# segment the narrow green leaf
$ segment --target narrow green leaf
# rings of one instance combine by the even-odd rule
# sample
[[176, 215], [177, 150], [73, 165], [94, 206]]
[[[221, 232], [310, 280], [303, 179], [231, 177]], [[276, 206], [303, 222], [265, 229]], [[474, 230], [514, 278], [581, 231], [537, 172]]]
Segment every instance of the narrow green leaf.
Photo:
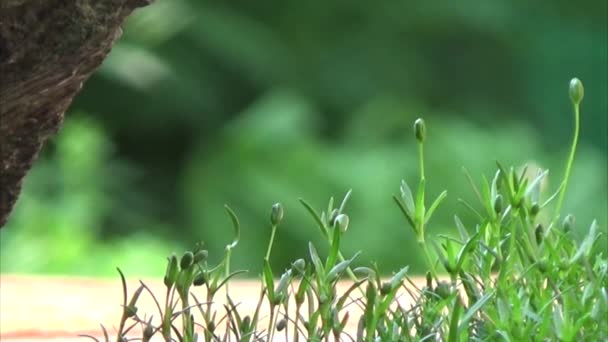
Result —
[[420, 181], [417, 193], [416, 204], [415, 209], [415, 222], [418, 223], [422, 224], [424, 219], [425, 213], [425, 206], [424, 202], [425, 196], [425, 180], [424, 178], [420, 180]]
[[461, 204], [475, 215], [478, 219], [478, 220], [483, 221], [485, 220], [484, 216], [483, 216], [470, 204], [461, 198], [458, 198], [458, 202]]
[[466, 254], [471, 253], [474, 249], [477, 244], [480, 233], [476, 232], [477, 233], [473, 234], [461, 248], [458, 254], [457, 259], [455, 272], [460, 272], [460, 268], [461, 269], [463, 264], [466, 259]]
[[450, 320], [449, 329], [448, 342], [455, 342], [459, 341], [459, 321], [460, 315], [462, 311], [462, 305], [458, 296], [456, 296], [454, 306], [452, 309], [452, 314]]
[[407, 267], [404, 267], [395, 274], [390, 280], [391, 289], [394, 289], [400, 286], [407, 273], [409, 269], [409, 266], [405, 266]]
[[353, 270], [354, 273], [359, 273], [365, 275], [365, 277], [371, 280], [374, 280], [376, 276], [376, 272], [372, 269], [368, 267], [358, 267]]
[[[458, 330], [461, 331], [468, 328], [468, 323], [473, 316], [494, 296], [494, 290], [491, 290], [483, 296], [468, 309], [462, 318], [459, 326]], [[507, 306], [501, 309], [501, 305], [498, 305], [499, 311], [509, 310], [508, 308], [508, 304], [504, 303]], [[508, 318], [508, 314], [504, 313], [500, 316], [506, 315]], [[506, 317], [501, 317], [504, 322]], [[498, 303], [501, 303], [500, 298]]]
[[225, 209], [232, 222], [235, 234], [232, 243], [226, 247], [232, 249], [236, 247], [240, 239], [240, 224], [238, 218], [232, 209], [227, 205], [225, 205]]
[[316, 250], [312, 242], [309, 242], [309, 251], [311, 259], [312, 262], [315, 267], [315, 272], [317, 275], [321, 275], [325, 274], [324, 268], [321, 259], [320, 259]]
[[345, 209], [345, 207], [348, 201], [349, 200], [352, 193], [352, 189], [349, 189], [345, 195], [340, 205], [339, 209], [339, 213], [343, 213]]
[[548, 169], [543, 171], [539, 169], [539, 173], [533, 181], [528, 185], [526, 190], [525, 195], [530, 197], [533, 202], [537, 202], [539, 201], [540, 193], [540, 186], [543, 179], [548, 175], [549, 171]]
[[269, 299], [271, 303], [274, 302], [275, 298], [274, 285], [274, 277], [269, 261], [265, 259], [264, 262], [263, 272], [265, 285], [267, 290], [267, 294]]
[[373, 331], [375, 330], [374, 321], [374, 310], [376, 303], [376, 290], [373, 282], [369, 282], [366, 291], [366, 299], [364, 311], [363, 318], [365, 322], [365, 329], [367, 337], [371, 340], [371, 336], [373, 336]]
[[432, 245], [436, 251], [438, 257], [440, 261], [448, 273], [451, 273], [453, 270], [451, 266], [450, 262], [446, 256], [445, 256], [444, 252], [440, 246], [433, 240], [432, 241]]
[[325, 269], [331, 269], [335, 264], [337, 260], [340, 246], [341, 231], [340, 230], [337, 226], [333, 229], [333, 238], [330, 247], [329, 254], [327, 260], [326, 259]]
[[483, 202], [483, 200], [480, 193], [471, 176], [467, 169], [464, 166], [462, 169], [464, 174], [472, 188], [477, 197], [480, 202]]
[[236, 275], [248, 273], [247, 272], [246, 270], [239, 270], [231, 273], [220, 282], [217, 287], [218, 289], [222, 287], [224, 285], [232, 278], [236, 276]]
[[276, 288], [274, 292], [276, 296], [276, 294], [286, 294], [287, 292], [287, 288], [289, 285], [291, 281], [292, 277], [292, 273], [291, 269], [288, 269], [287, 271], [283, 273]]
[[338, 300], [335, 307], [338, 311], [342, 310], [346, 302], [346, 301], [349, 297], [350, 293], [363, 284], [368, 279], [361, 279], [350, 286]]
[[577, 251], [574, 256], [570, 259], [570, 263], [574, 263], [578, 261], [582, 256], [588, 257], [590, 253], [597, 236], [597, 230], [598, 226], [596, 220], [594, 220], [591, 225], [589, 231], [587, 235], [579, 247]]
[[322, 219], [321, 218], [313, 208], [310, 204], [307, 203], [304, 199], [300, 198], [299, 201], [305, 208], [315, 220], [315, 221], [319, 227], [323, 236], [327, 238], [328, 234], [327, 232], [327, 228], [324, 224]]
[[328, 272], [327, 277], [328, 281], [332, 281], [334, 280], [343, 273], [360, 253], [361, 252], [357, 252], [352, 258], [341, 262], [336, 265]]
[[306, 292], [310, 284], [309, 278], [306, 275], [302, 277], [298, 286], [298, 289], [295, 296], [296, 300], [296, 303], [298, 303], [301, 305], [304, 301]]
[[[334, 198], [332, 195], [329, 200], [327, 210], [327, 214], [328, 216], [332, 214], [334, 202]], [[330, 217], [327, 217], [328, 224], [329, 222]]]
[[490, 190], [490, 186], [486, 177], [484, 176], [481, 178], [483, 179], [482, 186], [482, 195], [483, 199], [482, 203], [485, 209], [486, 209], [487, 215], [493, 218], [496, 217], [496, 214], [493, 207], [494, 198], [492, 197], [491, 196]]
[[490, 189], [490, 193], [491, 197], [490, 198], [494, 199], [499, 194], [499, 190], [501, 179], [501, 174], [502, 174], [500, 170], [497, 170], [493, 179], [492, 180]]
[[469, 239], [469, 235], [464, 225], [457, 215], [455, 215], [454, 218], [455, 223], [460, 235], [462, 240], [465, 241]]
[[392, 196], [394, 201], [400, 209], [403, 214], [408, 222], [415, 231], [417, 229], [413, 219], [405, 207], [401, 202], [396, 196]]
[[424, 220], [425, 224], [428, 223], [434, 212], [441, 203], [447, 196], [447, 191], [444, 190], [435, 200], [432, 204], [428, 211]]
[[415, 211], [415, 206], [413, 196], [411, 190], [409, 186], [405, 181], [403, 179], [400, 187], [401, 197], [405, 205], [405, 207], [410, 215], [414, 213]]

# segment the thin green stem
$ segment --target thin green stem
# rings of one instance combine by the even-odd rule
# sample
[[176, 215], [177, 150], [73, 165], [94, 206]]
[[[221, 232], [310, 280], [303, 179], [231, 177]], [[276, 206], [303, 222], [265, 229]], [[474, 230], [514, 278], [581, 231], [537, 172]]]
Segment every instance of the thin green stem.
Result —
[[439, 280], [438, 275], [435, 266], [428, 249], [426, 244], [424, 240], [419, 240], [418, 243], [422, 250], [423, 250], [425, 258], [429, 266], [431, 274], [438, 284]]
[[274, 225], [272, 227], [270, 240], [269, 243], [266, 254], [266, 260], [269, 260], [272, 248], [274, 241], [276, 231], [277, 227], [278, 226]]
[[419, 143], [418, 145], [419, 155], [419, 163], [420, 179], [425, 179], [424, 160], [423, 143]]
[[[231, 254], [232, 248], [229, 246], [226, 251], [225, 278], [228, 278], [230, 274], [230, 270]], [[225, 285], [226, 287], [226, 296], [228, 299], [229, 293], [229, 281], [226, 281]]]
[[560, 192], [555, 210], [555, 215], [552, 224], [554, 226], [558, 220], [560, 215], [561, 208], [563, 204], [564, 199], [567, 186], [569, 180], [577, 146], [579, 133], [580, 119], [580, 108], [579, 104], [574, 104], [574, 115], [575, 123], [573, 139], [571, 146], [570, 154], [567, 162], [565, 171], [561, 186]]
[[192, 319], [190, 312], [190, 308], [189, 303], [188, 296], [187, 294], [181, 298], [182, 304], [182, 310], [183, 328], [184, 332], [183, 341], [186, 342], [193, 342], [193, 333], [192, 328], [193, 324]]
[[274, 328], [275, 326], [273, 321], [275, 320], [275, 307], [272, 303], [270, 312], [269, 323], [267, 330], [268, 336], [268, 341], [272, 341], [272, 337], [274, 332]]

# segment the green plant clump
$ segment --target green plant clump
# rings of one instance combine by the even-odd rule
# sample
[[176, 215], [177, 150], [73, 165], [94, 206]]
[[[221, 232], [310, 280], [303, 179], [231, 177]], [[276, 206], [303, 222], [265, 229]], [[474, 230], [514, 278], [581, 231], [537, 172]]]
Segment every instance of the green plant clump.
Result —
[[[169, 256], [164, 281], [166, 288], [164, 300], [160, 301], [143, 282], [128, 302], [126, 283], [121, 272], [124, 293], [123, 314], [118, 328], [117, 341], [126, 341], [128, 331], [141, 324], [143, 341], [148, 341], [156, 334], [166, 341], [254, 341], [291, 340], [323, 341], [348, 339], [358, 341], [608, 341], [608, 260], [596, 250], [600, 236], [597, 222], [591, 222], [587, 236], [578, 244], [570, 233], [575, 223], [574, 216], [560, 214], [575, 154], [579, 130], [579, 108], [583, 95], [583, 84], [576, 78], [570, 82], [570, 96], [574, 109], [575, 123], [574, 136], [562, 183], [551, 196], [544, 196], [540, 189], [549, 171], [540, 169], [533, 175], [525, 166], [521, 171], [498, 164], [492, 179], [483, 178], [479, 187], [467, 176], [480, 202], [478, 206], [461, 201], [479, 220], [468, 227], [455, 215], [455, 234], [451, 236], [440, 235], [433, 239], [429, 239], [428, 222], [448, 194], [444, 191], [429, 203], [425, 194], [424, 145], [428, 140], [426, 123], [420, 118], [414, 124], [415, 137], [419, 148], [419, 177], [415, 193], [404, 180], [394, 200], [409, 226], [414, 230], [418, 245], [428, 264], [425, 286], [418, 287], [408, 276], [408, 267], [401, 268], [389, 278], [381, 278], [375, 265], [354, 267], [357, 254], [347, 258], [341, 252], [340, 243], [350, 223], [346, 208], [350, 190], [336, 208], [332, 197], [326, 209], [320, 213], [304, 200], [299, 201], [311, 215], [328, 245], [328, 253], [322, 257], [310, 242], [308, 258], [296, 260], [277, 277], [270, 260], [274, 238], [284, 216], [283, 207], [278, 203], [272, 206], [270, 217], [271, 235], [263, 263], [258, 304], [254, 312], [243, 312], [230, 296], [229, 280], [242, 271], [230, 272], [230, 256], [239, 241], [240, 224], [231, 208], [225, 207], [235, 229], [235, 238], [226, 248], [222, 261], [216, 265], [209, 265], [207, 252], [201, 242], [178, 258], [175, 254]], [[144, 290], [152, 296], [158, 308], [158, 317], [142, 317], [137, 310], [137, 301]], [[338, 280], [348, 276], [350, 286], [344, 291], [337, 291]], [[225, 305], [220, 308], [213, 305], [225, 293]], [[268, 305], [269, 315], [261, 315], [262, 305]], [[103, 328], [105, 340], [109, 341], [107, 330]], [[548, 212], [554, 199], [558, 203]], [[407, 304], [399, 297], [409, 297]]]

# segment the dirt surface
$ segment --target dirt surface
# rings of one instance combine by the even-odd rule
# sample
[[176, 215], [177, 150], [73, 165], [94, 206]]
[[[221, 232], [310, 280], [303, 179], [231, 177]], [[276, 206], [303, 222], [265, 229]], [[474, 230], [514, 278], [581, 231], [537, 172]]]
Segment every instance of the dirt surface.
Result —
[[[0, 280], [0, 341], [75, 341], [79, 334], [101, 335], [100, 324], [104, 324], [111, 335], [116, 331], [121, 312], [122, 291], [119, 280], [114, 279], [102, 280], [83, 278], [38, 277], [14, 275], [1, 275]], [[242, 280], [230, 284], [230, 293], [242, 312], [254, 312], [260, 290], [258, 282]], [[138, 304], [138, 313], [159, 317], [158, 311], [150, 296], [143, 293]], [[162, 282], [143, 279], [143, 282], [150, 287], [153, 292], [160, 294], [159, 301], [164, 299], [165, 288]], [[131, 280], [127, 285], [130, 294], [139, 286], [139, 280]], [[354, 331], [358, 313], [351, 311], [350, 330]], [[194, 292], [200, 300], [204, 295], [204, 290], [196, 288]], [[349, 283], [340, 283], [338, 293], [343, 292]], [[410, 299], [403, 295], [399, 301], [405, 305]], [[423, 279], [415, 279], [416, 283], [422, 284]], [[222, 293], [218, 298], [225, 298]]]

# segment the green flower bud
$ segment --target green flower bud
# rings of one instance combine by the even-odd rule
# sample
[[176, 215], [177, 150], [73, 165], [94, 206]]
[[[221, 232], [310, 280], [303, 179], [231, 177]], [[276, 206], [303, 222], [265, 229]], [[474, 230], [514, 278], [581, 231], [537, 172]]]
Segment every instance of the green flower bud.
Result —
[[304, 259], [299, 259], [292, 263], [292, 269], [302, 273], [305, 271], [306, 263]]
[[541, 224], [538, 224], [535, 229], [535, 236], [537, 244], [541, 244], [543, 239], [543, 235], [544, 233], [543, 228]]
[[328, 302], [329, 299], [327, 294], [323, 293], [321, 293], [318, 298], [319, 303], [320, 305], [325, 303]]
[[193, 264], [194, 256], [192, 252], [190, 251], [186, 251], [188, 252], [185, 252], [180, 261], [180, 267], [182, 270], [186, 270], [190, 268]]
[[390, 282], [385, 282], [381, 284], [380, 291], [381, 295], [385, 296], [389, 294], [389, 293], [392, 289]]
[[570, 81], [569, 88], [569, 92], [570, 98], [571, 100], [574, 105], [579, 105], [582, 100], [584, 96], [584, 88], [582, 83], [578, 78], [574, 78]]
[[203, 273], [199, 273], [194, 279], [193, 281], [193, 285], [196, 286], [200, 286], [206, 283], [206, 275]]
[[245, 316], [241, 322], [240, 327], [239, 327], [241, 332], [245, 332], [249, 330], [250, 328], [251, 321], [251, 317], [247, 315], [248, 316]]
[[164, 279], [164, 283], [167, 288], [171, 288], [174, 284], [177, 278], [177, 276], [179, 271], [177, 258], [175, 254], [172, 254], [168, 259], [167, 267]]
[[194, 258], [193, 263], [196, 264], [198, 263], [206, 260], [208, 256], [208, 251], [206, 250], [200, 250], [194, 254]]
[[536, 201], [534, 204], [533, 202], [530, 208], [530, 212], [531, 216], [535, 217], [539, 212], [540, 211], [540, 207], [538, 203]]
[[573, 229], [574, 227], [575, 221], [575, 217], [571, 214], [569, 214], [564, 218], [562, 226], [565, 233], [567, 233]]
[[449, 283], [445, 281], [441, 281], [437, 286], [434, 291], [436, 295], [440, 297], [441, 299], [445, 299], [451, 295], [452, 293], [451, 287]]
[[193, 253], [195, 254], [199, 251], [203, 249], [204, 245], [204, 242], [202, 241], [198, 241], [200, 242], [196, 242], [194, 246]]
[[143, 337], [142, 341], [148, 341], [152, 338], [155, 333], [155, 330], [152, 324], [151, 325], [152, 319], [151, 317], [149, 321], [145, 323], [145, 327], [143, 331]]
[[[309, 321], [303, 320], [303, 325], [305, 329], [305, 330], [309, 330], [310, 326], [310, 325]], [[362, 319], [361, 321], [363, 321]]]
[[275, 203], [272, 207], [270, 219], [273, 226], [277, 226], [282, 221], [284, 212], [283, 213], [283, 208], [281, 204], [279, 203]]
[[139, 297], [144, 289], [144, 285], [140, 285], [136, 291], [134, 293], [126, 308], [127, 312], [127, 316], [130, 317], [134, 316], [137, 312], [136, 302], [137, 303]]
[[277, 323], [276, 327], [277, 331], [281, 331], [285, 329], [287, 325], [287, 320], [283, 318], [284, 319], [279, 320]]
[[493, 207], [496, 214], [500, 214], [502, 212], [503, 206], [503, 200], [502, 195], [498, 194], [495, 198]]
[[426, 128], [424, 120], [421, 118], [419, 118], [415, 121], [414, 126], [415, 136], [419, 143], [423, 143], [425, 141], [426, 135]]
[[349, 217], [345, 214], [339, 214], [336, 218], [335, 222], [338, 229], [343, 233], [347, 231], [349, 222]]
[[213, 321], [209, 321], [207, 325], [207, 330], [212, 333], [215, 331], [216, 327], [215, 322]]
[[127, 317], [131, 317], [135, 316], [138, 310], [137, 306], [130, 306], [130, 305], [125, 308], [127, 315]]

